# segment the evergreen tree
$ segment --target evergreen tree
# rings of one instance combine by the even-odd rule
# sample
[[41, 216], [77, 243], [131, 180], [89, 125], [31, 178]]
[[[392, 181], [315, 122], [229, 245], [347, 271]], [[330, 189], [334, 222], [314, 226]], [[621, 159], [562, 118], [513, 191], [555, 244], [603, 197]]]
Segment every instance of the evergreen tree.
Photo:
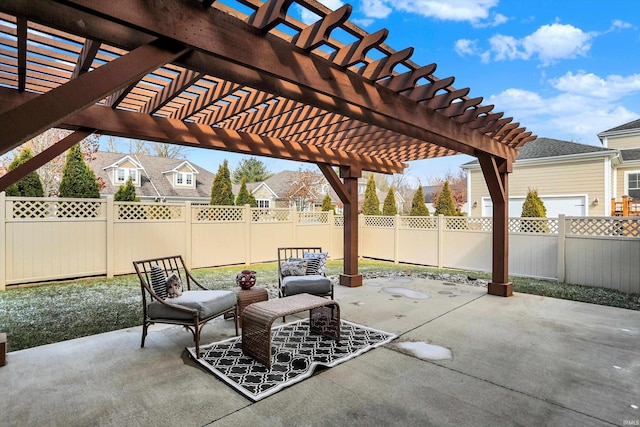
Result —
[[[44, 192], [42, 183], [37, 173], [33, 171], [15, 183], [7, 187], [5, 191], [7, 196], [32, 197], [44, 197]], [[32, 158], [33, 156], [30, 148], [24, 147], [8, 166], [8, 171], [12, 171]]]
[[370, 174], [367, 181], [364, 199], [363, 204], [363, 215], [380, 215], [380, 211], [379, 206], [380, 204], [379, 199], [376, 193], [376, 186], [373, 174]]
[[[546, 208], [543, 202], [538, 195], [537, 190], [529, 189], [527, 196], [523, 205], [521, 217], [526, 218], [546, 218]], [[527, 232], [548, 233], [549, 229], [548, 225], [545, 221], [529, 220], [524, 219], [520, 221], [521, 230]]]
[[234, 205], [234, 196], [232, 190], [232, 185], [227, 160], [225, 159], [222, 165], [220, 165], [212, 186], [210, 205]]
[[411, 210], [409, 214], [411, 216], [429, 216], [430, 212], [426, 204], [424, 194], [421, 186], [419, 186], [413, 197]]
[[529, 190], [522, 208], [522, 212], [521, 217], [546, 218], [546, 208], [543, 202], [538, 195], [537, 190], [528, 189]]
[[246, 184], [246, 177], [243, 176], [241, 182], [241, 186], [236, 199], [235, 204], [238, 206], [243, 206], [248, 204], [252, 207], [257, 207], [257, 202], [255, 198], [248, 190]]
[[267, 179], [271, 176], [264, 162], [254, 157], [250, 157], [240, 161], [239, 165], [234, 170], [232, 176], [233, 183], [239, 184], [244, 176], [247, 182], [260, 182]]
[[388, 216], [394, 216], [398, 213], [396, 205], [395, 195], [394, 193], [393, 186], [391, 186], [384, 201], [383, 208], [383, 215]]
[[126, 183], [117, 190], [114, 196], [114, 201], [139, 201], [139, 199], [136, 195], [136, 190], [131, 177], [129, 177]]
[[454, 216], [458, 216], [461, 214], [456, 210], [454, 201], [450, 190], [448, 181], [445, 182], [436, 202], [436, 208], [435, 215]]
[[76, 144], [68, 150], [66, 162], [63, 168], [63, 173], [59, 188], [59, 196], [70, 198], [100, 198], [99, 187], [94, 172], [87, 165], [84, 160], [80, 145]]
[[328, 194], [324, 196], [322, 203], [321, 210], [324, 211], [333, 211], [334, 215], [335, 213], [335, 209], [332, 203], [331, 197]]

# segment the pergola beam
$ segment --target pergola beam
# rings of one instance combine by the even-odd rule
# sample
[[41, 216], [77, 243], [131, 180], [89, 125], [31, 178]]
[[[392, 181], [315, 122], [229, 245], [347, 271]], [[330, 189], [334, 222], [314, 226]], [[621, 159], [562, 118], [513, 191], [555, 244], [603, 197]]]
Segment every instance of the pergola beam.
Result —
[[[313, 163], [321, 162], [337, 166], [346, 166], [359, 165], [364, 170], [388, 174], [402, 173], [405, 164], [345, 151], [326, 148], [275, 138], [193, 123], [188, 123], [174, 119], [151, 116], [146, 114], [114, 109], [98, 105], [93, 105], [68, 117], [58, 126], [70, 129], [86, 128], [91, 129], [99, 129], [100, 133], [116, 136], [211, 149], [263, 156], [282, 159]], [[19, 93], [15, 90], [0, 88], [0, 117], [9, 110], [18, 108], [44, 96], [30, 93]]]
[[[166, 36], [197, 49], [198, 53], [184, 59], [189, 68], [292, 99], [452, 149], [459, 152], [473, 155], [473, 151], [480, 151], [503, 158], [515, 158], [515, 150], [446, 117], [410, 99], [338, 66], [323, 58], [297, 49], [291, 43], [270, 34], [257, 33], [252, 26], [214, 8], [204, 11], [195, 3], [165, 0], [114, 0], [107, 2], [99, 0], [71, 0], [64, 3], [99, 16], [123, 23], [132, 31], [143, 28], [150, 34]], [[180, 16], [189, 26], [179, 25], [173, 16]], [[37, 18], [53, 25], [50, 18], [41, 15]], [[113, 43], [108, 34], [104, 32], [105, 42]], [[88, 27], [83, 30], [88, 33], [93, 31]], [[427, 130], [424, 123], [430, 123]]]
[[[95, 103], [114, 92], [136, 81], [149, 72], [173, 60], [187, 52], [187, 48], [177, 46], [173, 43], [158, 40], [143, 46], [88, 73], [83, 74], [65, 84], [14, 108], [0, 114], [0, 127], [4, 133], [0, 146], [0, 155], [4, 154], [31, 138], [59, 124], [66, 118]], [[99, 125], [92, 128], [100, 129]]]

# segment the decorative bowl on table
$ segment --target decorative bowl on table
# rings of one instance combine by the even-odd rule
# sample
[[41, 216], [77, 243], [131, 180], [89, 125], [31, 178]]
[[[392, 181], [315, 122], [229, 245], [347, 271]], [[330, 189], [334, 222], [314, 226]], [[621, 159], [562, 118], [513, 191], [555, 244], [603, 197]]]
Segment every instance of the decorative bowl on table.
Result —
[[236, 275], [236, 282], [243, 290], [247, 290], [254, 286], [256, 282], [256, 271], [248, 270], [244, 270]]

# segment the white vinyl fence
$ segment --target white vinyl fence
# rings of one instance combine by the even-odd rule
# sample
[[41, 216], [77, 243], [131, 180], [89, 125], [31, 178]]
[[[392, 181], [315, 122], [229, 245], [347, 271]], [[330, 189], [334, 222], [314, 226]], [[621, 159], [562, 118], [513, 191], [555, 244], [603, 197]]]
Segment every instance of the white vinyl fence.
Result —
[[[266, 262], [276, 260], [278, 246], [321, 246], [334, 260], [343, 258], [343, 217], [327, 212], [298, 213], [293, 209], [268, 209], [228, 206], [115, 202], [109, 199], [13, 198], [0, 193], [0, 264], [0, 291], [7, 285], [101, 275], [110, 276], [134, 272], [131, 261], [181, 253], [191, 268]], [[545, 219], [510, 218], [510, 275], [560, 280], [569, 283], [608, 287], [631, 293], [640, 293], [640, 218], [565, 218]], [[359, 255], [366, 257], [396, 262], [490, 272], [492, 252], [492, 218], [377, 216], [361, 216], [359, 220]]]

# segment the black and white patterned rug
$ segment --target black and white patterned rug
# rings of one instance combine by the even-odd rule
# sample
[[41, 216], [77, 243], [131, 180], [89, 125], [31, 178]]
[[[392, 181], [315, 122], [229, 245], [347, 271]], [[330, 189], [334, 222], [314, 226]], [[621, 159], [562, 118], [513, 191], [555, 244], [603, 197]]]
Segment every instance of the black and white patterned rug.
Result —
[[387, 343], [397, 336], [343, 320], [341, 322], [340, 342], [310, 333], [308, 318], [277, 327], [272, 329], [272, 365], [270, 369], [250, 357], [243, 354], [241, 344], [241, 336], [201, 346], [200, 350], [202, 355], [200, 359], [195, 358], [195, 347], [187, 348], [193, 358], [205, 368], [245, 396], [254, 401], [262, 399], [275, 393], [312, 375], [316, 366], [332, 367], [351, 359], [373, 348]]

